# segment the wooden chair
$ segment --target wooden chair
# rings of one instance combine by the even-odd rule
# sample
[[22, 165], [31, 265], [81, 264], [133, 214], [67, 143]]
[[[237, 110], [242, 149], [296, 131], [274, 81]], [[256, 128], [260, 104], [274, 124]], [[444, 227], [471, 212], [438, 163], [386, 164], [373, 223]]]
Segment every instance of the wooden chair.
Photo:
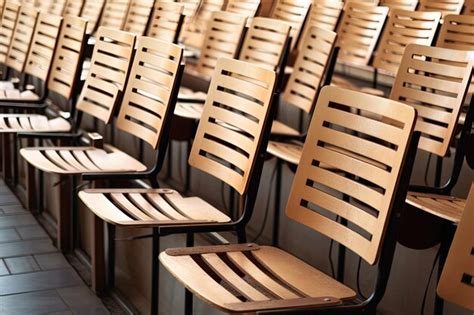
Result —
[[[20, 9], [8, 52], [5, 62], [6, 69], [4, 74], [4, 78], [10, 78], [10, 71], [14, 71], [13, 75], [15, 76], [19, 75], [23, 72], [28, 52], [34, 31], [34, 29], [38, 16], [38, 11], [30, 6], [23, 5]], [[12, 82], [1, 82], [1, 90], [10, 89], [14, 88], [13, 79], [16, 79], [17, 83], [21, 79], [13, 77], [8, 80]]]
[[438, 295], [445, 300], [456, 304], [474, 312], [474, 301], [472, 297], [474, 294], [474, 289], [472, 285], [472, 278], [474, 273], [473, 256], [474, 240], [473, 236], [474, 208], [474, 184], [471, 187], [467, 202], [464, 206], [462, 217], [457, 229], [447, 257], [437, 289]]
[[380, 5], [384, 6], [389, 7], [390, 11], [394, 10], [396, 9], [400, 10], [413, 11], [415, 10], [417, 6], [419, 1], [417, 0], [381, 0]]
[[203, 45], [208, 24], [214, 12], [222, 10], [224, 6], [224, 0], [202, 0], [196, 13], [192, 19], [185, 25], [185, 35], [183, 38], [183, 42], [187, 48], [191, 48], [191, 53]]
[[[339, 47], [338, 61], [343, 64], [348, 64], [359, 67], [366, 67], [369, 63], [387, 17], [388, 11], [388, 7], [381, 7], [363, 3], [353, 2], [348, 2], [345, 6], [342, 18], [337, 30], [338, 38], [336, 45]], [[343, 87], [351, 88], [352, 86], [349, 82], [340, 76], [334, 76], [333, 83]]]
[[123, 28], [127, 15], [127, 13], [131, 0], [109, 0], [104, 2], [105, 3], [99, 22], [99, 26], [107, 27], [119, 30]]
[[[48, 79], [50, 69], [62, 22], [62, 17], [57, 15], [53, 15], [46, 13], [39, 13], [30, 43], [21, 43], [23, 45], [29, 45], [30, 47], [26, 56], [23, 69], [21, 69], [23, 56], [19, 50], [14, 49], [20, 45], [21, 42], [12, 43], [7, 59], [7, 65], [12, 68], [18, 71], [22, 71], [23, 79], [18, 88], [14, 87], [12, 82], [10, 87], [0, 91], [0, 102], [6, 102], [38, 101], [43, 100], [45, 94], [44, 87]], [[28, 80], [34, 78], [39, 79], [41, 83], [37, 88], [33, 85], [28, 85]], [[24, 34], [20, 33], [13, 39], [25, 39]], [[1, 104], [3, 108], [12, 106]]]
[[131, 0], [126, 17], [124, 25], [122, 29], [125, 31], [133, 33], [137, 35], [144, 35], [147, 29], [148, 23], [149, 22], [154, 5], [155, 0]]
[[405, 47], [409, 44], [416, 44], [430, 46], [436, 34], [441, 16], [440, 12], [407, 11], [394, 9], [388, 20], [388, 24], [384, 30], [378, 47], [375, 56], [373, 63], [373, 67], [378, 71], [383, 71], [390, 74], [396, 74], [403, 56]]
[[106, 0], [84, 0], [84, 4], [81, 12], [80, 17], [84, 18], [88, 20], [87, 29], [87, 34], [89, 35], [94, 33], [98, 25], [99, 20]]
[[[414, 109], [398, 102], [330, 86], [322, 89], [317, 103], [300, 164], [295, 176], [286, 210], [289, 218], [344, 245], [371, 265], [378, 264], [377, 283], [370, 298], [361, 302], [352, 289], [292, 255], [278, 248], [253, 244], [223, 245], [168, 249], [161, 253], [159, 257], [164, 267], [189, 290], [207, 303], [225, 312], [293, 311], [304, 310], [308, 312], [327, 309], [349, 314], [366, 311], [372, 314], [383, 295], [387, 282], [394, 251], [397, 216], [403, 204], [413, 163], [416, 140], [412, 133], [417, 114]], [[364, 110], [375, 112], [386, 118], [375, 121], [358, 113]], [[335, 216], [346, 217], [353, 225], [345, 226], [336, 221]], [[359, 200], [367, 206], [343, 200], [343, 194]], [[382, 162], [386, 168], [375, 167], [366, 160], [373, 159]], [[371, 135], [368, 140], [350, 131]], [[321, 165], [330, 165], [338, 171], [327, 170]], [[378, 189], [371, 188], [366, 182], [374, 183]], [[337, 148], [342, 148], [351, 153], [340, 153]]]
[[[29, 67], [24, 71], [32, 78], [36, 78], [47, 82], [45, 95], [41, 97], [30, 90], [20, 94], [20, 102], [14, 103], [0, 103], [0, 107], [9, 109], [10, 113], [0, 114], [0, 133], [3, 138], [2, 153], [4, 164], [9, 170], [3, 175], [7, 180], [12, 179], [14, 185], [18, 180], [18, 166], [16, 132], [39, 132], [43, 133], [60, 132], [67, 132], [71, 130], [71, 125], [74, 115], [73, 99], [77, 93], [79, 69], [82, 61], [82, 55], [85, 39], [86, 20], [71, 16], [66, 16], [63, 21], [54, 52], [54, 57], [46, 50], [53, 45], [40, 45], [44, 60], [43, 64], [49, 62], [52, 57], [52, 66], [44, 66], [42, 74]], [[34, 199], [27, 197], [28, 208], [32, 208]], [[42, 29], [41, 33], [48, 34], [44, 31], [49, 31], [50, 36], [53, 32], [51, 26], [46, 29]], [[53, 20], [49, 19], [50, 15], [45, 15], [50, 23], [59, 17], [53, 16]], [[32, 47], [33, 52], [39, 50]], [[36, 56], [37, 61], [41, 60]], [[44, 73], [49, 69], [48, 74]]]
[[155, 38], [170, 42], [177, 43], [181, 30], [184, 19], [184, 13], [183, 15], [184, 5], [179, 3], [160, 1], [156, 1], [153, 10], [148, 29], [146, 35]]
[[[135, 41], [135, 35], [117, 30], [101, 27], [98, 31], [89, 73], [76, 105], [74, 128], [70, 133], [40, 133], [36, 132], [20, 133], [19, 136], [28, 139], [49, 139], [55, 142], [78, 144], [82, 135], [80, 129], [83, 112], [105, 123], [109, 123], [115, 108], [120, 99], [127, 80]], [[107, 151], [97, 148], [91, 147], [68, 147], [63, 150], [59, 147], [22, 148], [19, 152], [28, 163], [27, 176], [32, 179], [27, 180], [27, 190], [30, 196], [34, 196], [35, 187], [34, 182], [35, 168], [48, 173], [56, 173], [61, 175], [74, 174], [101, 169], [108, 170], [118, 169], [127, 170], [145, 169], [145, 166], [124, 153], [113, 147], [106, 147]], [[76, 205], [73, 190], [69, 191], [69, 185], [63, 184], [60, 188], [60, 195], [73, 197], [68, 200], [61, 199], [61, 213], [58, 223], [58, 247], [64, 251], [70, 248], [70, 211], [74, 212]], [[38, 200], [42, 200], [43, 183], [40, 181]], [[38, 208], [42, 208], [42, 202], [37, 201], [28, 204], [37, 204]], [[75, 187], [75, 176], [70, 181], [71, 186]], [[98, 144], [101, 139], [97, 139]]]
[[6, 59], [12, 40], [16, 23], [18, 18], [20, 9], [20, 5], [12, 2], [5, 3], [2, 16], [0, 27], [0, 64], [5, 65]]
[[253, 19], [258, 13], [260, 9], [261, 4], [261, 0], [228, 0], [225, 11], [234, 13], [242, 15], [247, 17], [247, 26], [250, 26]]
[[[263, 163], [263, 154], [266, 149], [272, 114], [272, 98], [274, 93], [276, 78], [274, 71], [237, 60], [221, 58], [217, 63], [215, 73], [212, 79], [202, 119], [200, 121], [189, 160], [190, 165], [228, 184], [238, 192], [240, 197], [241, 217], [234, 221], [219, 210], [197, 197], [182, 198], [176, 191], [168, 189], [100, 189], [80, 191], [79, 196], [88, 208], [98, 217], [108, 223], [112, 233], [109, 248], [113, 248], [114, 226], [124, 228], [147, 227], [153, 229], [152, 244], [152, 297], [151, 314], [158, 314], [158, 262], [156, 258], [159, 252], [159, 236], [177, 233], [188, 233], [187, 243], [192, 245], [194, 233], [217, 231], [237, 231], [240, 240], [245, 240], [245, 227], [250, 217], [254, 205]], [[109, 265], [109, 280], [113, 280], [113, 265]], [[102, 234], [98, 234], [94, 241], [103, 242]], [[113, 249], [109, 254], [109, 262], [114, 256]], [[129, 200], [139, 201], [135, 207]], [[96, 271], [95, 276], [104, 276]], [[88, 175], [83, 179], [91, 179]]]
[[67, 0], [65, 4], [64, 9], [62, 13], [63, 18], [64, 17], [68, 15], [74, 16], [78, 17], [80, 14], [85, 1], [81, 0]]
[[272, 18], [280, 20], [285, 21], [291, 25], [290, 35], [292, 40], [291, 41], [290, 51], [292, 51], [294, 47], [298, 47], [301, 36], [307, 19], [311, 8], [312, 0], [278, 0], [273, 8], [272, 12], [270, 16]]
[[420, 0], [420, 4], [417, 10], [424, 11], [434, 11], [442, 13], [442, 19], [449, 14], [460, 14], [463, 8], [464, 4], [464, 0]]

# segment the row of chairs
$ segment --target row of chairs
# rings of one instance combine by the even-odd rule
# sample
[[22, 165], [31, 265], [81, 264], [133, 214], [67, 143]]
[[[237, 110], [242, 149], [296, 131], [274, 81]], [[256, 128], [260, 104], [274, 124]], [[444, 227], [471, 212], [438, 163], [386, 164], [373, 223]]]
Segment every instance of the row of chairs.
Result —
[[[70, 153], [60, 151], [58, 155], [52, 152], [45, 153], [47, 150], [42, 151], [40, 150], [39, 149], [40, 153], [49, 157], [48, 158], [49, 162], [53, 161], [54, 166], [58, 167], [58, 165], [60, 169], [66, 169], [71, 167], [72, 166], [76, 168], [77, 169], [75, 173], [76, 174], [78, 173], [77, 170], [82, 170], [87, 169], [85, 170], [89, 171], [89, 168], [87, 167], [83, 168], [86, 164], [83, 163], [87, 163], [87, 159], [91, 159], [90, 158], [91, 155], [87, 152], [83, 155], [80, 153], [68, 152]], [[97, 95], [96, 92], [96, 88], [101, 85], [96, 84], [99, 82], [93, 80], [92, 78], [96, 78], [98, 74], [102, 74], [107, 72], [107, 70], [106, 69], [96, 68], [99, 70], [96, 72], [92, 71], [91, 74], [90, 73], [91, 79], [89, 79], [89, 85], [87, 85], [87, 79], [86, 82], [86, 87], [90, 87], [90, 90], [93, 90], [88, 93], [83, 90], [80, 98], [83, 102], [84, 110], [81, 110], [88, 113], [93, 113], [92, 115], [96, 117], [100, 116], [100, 120], [105, 118], [107, 114], [106, 115], [107, 110], [104, 111], [104, 109], [98, 110], [100, 109], [91, 110], [91, 108], [95, 108], [96, 107], [90, 105], [90, 104], [95, 105], [96, 101], [92, 101], [94, 102], [88, 104], [92, 95]], [[145, 217], [141, 215], [140, 216], [140, 212], [133, 212], [135, 210], [133, 207], [137, 208], [137, 205], [140, 205], [138, 209], [145, 209], [141, 207], [146, 207], [147, 203], [140, 204], [138, 200], [136, 199], [141, 200], [140, 197], [136, 196], [130, 197], [132, 196], [127, 196], [124, 198], [117, 195], [123, 194], [129, 194], [128, 190], [127, 192], [118, 192], [116, 193], [118, 194], [112, 197], [107, 196], [108, 199], [112, 198], [115, 201], [111, 204], [116, 205], [122, 201], [123, 205], [121, 204], [122, 209], [123, 209], [129, 213], [129, 219], [130, 217], [130, 211], [132, 211], [132, 217], [136, 220], [141, 221], [138, 219], [145, 219]], [[188, 206], [191, 211], [193, 207], [192, 204], [195, 204], [200, 205], [200, 202], [193, 198], [186, 200], [186, 203], [182, 200], [187, 198], [181, 198], [181, 202], [179, 196], [178, 196], [177, 200], [170, 200], [174, 198], [169, 196], [168, 196], [164, 193], [160, 191], [161, 192], [157, 192], [157, 195], [159, 195], [168, 202], [172, 206], [170, 211], [173, 209], [179, 209], [178, 214], [180, 212], [182, 216], [182, 211], [181, 207], [177, 206], [177, 204], [180, 204], [187, 208], [188, 208]], [[222, 115], [217, 117], [211, 116], [205, 120], [203, 121], [208, 121], [208, 122], [212, 121], [212, 124], [218, 126], [213, 128], [223, 128], [227, 130], [230, 130], [235, 133], [235, 129], [241, 127], [240, 125], [235, 126], [237, 122], [233, 121], [227, 121], [232, 119], [230, 119], [225, 114], [224, 117]], [[242, 160], [237, 157], [239, 157], [238, 155], [231, 158], [233, 159], [230, 164], [234, 166], [230, 167], [230, 169], [236, 173], [240, 173], [242, 170], [244, 174], [246, 174], [245, 170], [244, 170], [238, 166], [242, 166]], [[32, 149], [29, 150], [27, 149], [23, 150], [22, 151], [22, 152], [26, 152], [25, 155], [32, 154], [35, 156], [32, 158], [27, 158], [27, 160], [31, 162], [31, 161], [36, 162], [38, 159], [44, 161], [43, 157], [39, 158], [38, 151], [39, 150]], [[154, 198], [161, 200], [160, 198], [152, 197], [148, 197], [149, 192], [137, 192], [137, 194], [144, 194], [148, 196], [143, 198], [150, 204], [155, 205], [153, 204], [158, 203], [162, 206], [157, 206], [160, 210], [164, 207], [167, 208], [163, 204], [156, 201]], [[223, 149], [219, 149], [218, 152], [211, 151], [213, 152], [206, 151], [206, 149], [200, 149], [198, 153], [197, 154], [201, 157], [203, 153], [201, 151], [207, 152], [211, 153], [208, 155], [214, 155], [214, 153], [217, 153], [217, 156], [219, 156], [219, 154], [223, 154], [227, 150]], [[222, 146], [222, 143], [219, 142], [214, 139], [215, 135], [211, 132], [208, 132], [204, 134], [203, 139], [207, 139], [206, 141], [210, 139], [212, 140], [210, 141], [215, 141], [220, 145]], [[240, 187], [237, 185], [238, 181], [236, 180], [230, 180], [230, 178], [236, 177], [228, 175], [229, 179], [227, 180], [232, 182], [231, 186], [239, 190], [235, 187]], [[208, 172], [215, 175], [216, 175], [216, 165], [209, 163], [213, 168]], [[42, 170], [46, 170], [51, 171], [51, 165], [44, 166], [44, 164]], [[113, 166], [112, 163], [107, 162], [107, 165], [102, 164], [102, 166], [100, 167], [107, 169], [107, 166]], [[123, 84], [117, 84], [115, 86], [119, 85], [120, 86], [121, 85], [121, 89], [119, 88], [120, 91], [124, 90], [124, 87], [125, 83], [121, 83]], [[156, 218], [157, 214], [153, 212], [153, 215], [148, 215], [149, 218]], [[189, 212], [186, 216], [195, 220], [198, 220], [194, 217], [193, 217]], [[113, 95], [115, 93], [111, 93], [116, 89], [112, 88], [111, 87], [112, 90], [105, 91], [109, 93]], [[177, 231], [181, 233], [182, 232], [186, 230], [184, 228], [180, 229], [178, 227]], [[137, 120], [131, 116], [127, 119], [131, 121]], [[160, 229], [157, 229], [157, 231], [158, 235], [153, 235], [157, 238], [160, 234]], [[199, 208], [201, 211], [201, 208], [206, 208], [209, 206], [207, 205], [203, 206], [202, 204]], [[106, 40], [107, 36], [104, 36], [104, 41], [106, 44], [109, 40]], [[76, 161], [76, 164], [73, 159], [70, 158], [71, 155], [75, 157]], [[314, 34], [311, 36], [313, 40], [318, 38], [317, 36], [313, 36]], [[127, 60], [127, 56], [123, 57], [122, 56], [122, 61]], [[148, 115], [142, 113], [139, 117], [144, 117]], [[94, 55], [101, 56], [97, 53], [93, 53], [93, 61], [94, 59]], [[207, 150], [217, 150], [216, 148], [210, 149], [209, 148], [209, 143], [208, 145], [208, 149]], [[165, 234], [169, 232], [164, 228], [162, 233], [166, 232]], [[240, 146], [243, 145], [239, 142], [235, 143], [234, 144], [234, 145], [239, 144]], [[152, 198], [156, 202], [154, 203], [150, 203]], [[118, 128], [127, 128], [125, 127], [121, 126], [117, 125]], [[98, 146], [100, 142], [100, 140], [96, 140], [97, 144]], [[245, 151], [248, 153], [243, 155], [251, 155], [250, 152]], [[91, 204], [93, 205], [97, 205], [99, 203], [95, 202]], [[98, 191], [98, 195], [102, 195], [103, 193]], [[56, 170], [55, 168], [53, 172], [55, 172], [62, 173]], [[222, 173], [223, 178], [227, 173]], [[124, 71], [125, 68], [120, 68], [121, 71]], [[246, 74], [240, 74], [240, 76], [246, 76]], [[255, 113], [253, 113], [249, 115], [251, 115], [255, 117]], [[174, 227], [170, 227], [169, 230], [173, 230]], [[152, 126], [157, 123], [155, 122], [150, 125]], [[30, 137], [37, 137], [37, 135], [33, 135]], [[40, 164], [36, 165], [41, 169]], [[242, 89], [238, 89], [237, 91], [243, 91]], [[68, 164], [63, 164], [64, 162], [65, 160]], [[143, 169], [138, 168], [139, 172]], [[211, 88], [209, 94], [211, 94], [212, 90]], [[89, 158], [84, 159], [83, 158], [85, 156]], [[125, 164], [120, 162], [121, 166]], [[229, 109], [224, 106], [225, 110]], [[249, 129], [249, 130], [253, 130], [250, 127], [249, 125]], [[329, 54], [328, 55], [327, 53], [326, 58], [328, 58]], [[100, 65], [101, 63], [99, 60], [98, 64]], [[110, 65], [114, 65], [114, 63], [110, 63]], [[212, 95], [209, 95], [208, 97], [209, 99]], [[137, 107], [135, 103], [135, 105], [131, 107]], [[88, 166], [93, 165], [91, 164], [87, 164], [87, 165]], [[106, 218], [105, 214], [102, 218]], [[101, 38], [101, 35], [96, 38]], [[278, 79], [275, 79], [276, 82], [278, 82]], [[104, 97], [99, 99], [104, 100]], [[105, 102], [106, 104], [110, 104], [111, 103]], [[76, 157], [81, 155], [81, 158]], [[124, 113], [125, 117], [128, 115]], [[59, 160], [57, 157], [58, 156], [60, 156]], [[100, 48], [100, 45], [96, 46]], [[96, 58], [100, 59], [100, 57], [96, 57]], [[302, 58], [301, 56], [302, 60], [304, 60], [303, 56]], [[251, 70], [255, 72], [255, 69]], [[452, 86], [451, 89], [455, 89]], [[222, 140], [226, 142], [226, 139]], [[148, 139], [147, 142], [151, 142]], [[35, 153], [27, 152], [31, 151]], [[63, 163], [59, 162], [63, 160]], [[132, 163], [128, 163], [129, 166]], [[28, 174], [32, 174], [29, 171]], [[112, 193], [110, 193], [110, 196], [112, 196]], [[36, 204], [33, 201], [32, 204]], [[214, 211], [210, 211], [215, 214]], [[222, 102], [225, 103], [224, 99]], [[132, 57], [130, 55], [128, 58]], [[220, 90], [216, 88], [216, 90], [218, 90], [219, 91]], [[142, 131], [144, 135], [145, 132]], [[112, 36], [112, 35], [109, 34], [109, 36]], [[247, 131], [247, 128], [244, 129]], [[256, 19], [257, 21], [258, 23], [258, 19]], [[133, 51], [133, 49], [129, 50]], [[255, 78], [252, 80], [256, 80]], [[212, 84], [211, 82], [211, 86], [212, 88]], [[218, 93], [216, 92], [216, 94], [220, 94]], [[227, 104], [225, 105], [229, 105], [231, 104]], [[24, 123], [21, 125], [25, 125]], [[71, 151], [75, 151], [77, 150], [73, 150]], [[80, 151], [82, 150], [78, 150], [76, 151]], [[78, 161], [81, 163], [77, 163]], [[165, 194], [164, 198], [163, 194]], [[130, 200], [132, 201], [130, 204]], [[152, 208], [148, 208], [146, 209], [150, 209]], [[169, 219], [170, 215], [168, 215]], [[109, 58], [108, 63], [110, 60]], [[248, 124], [244, 125], [247, 126]], [[233, 229], [234, 227], [230, 228]], [[92, 63], [95, 64], [95, 62]], [[127, 77], [127, 75], [124, 76]], [[278, 84], [275, 85], [278, 86]], [[231, 89], [230, 86], [229, 89]], [[146, 88], [145, 91], [147, 91]], [[449, 91], [452, 92], [452, 90]], [[156, 173], [153, 174], [156, 175]], [[127, 87], [128, 89], [128, 84]], [[79, 110], [79, 105], [78, 108]], [[119, 116], [120, 118], [120, 113]], [[198, 130], [199, 132], [199, 127]], [[92, 66], [91, 69], [92, 70]]]

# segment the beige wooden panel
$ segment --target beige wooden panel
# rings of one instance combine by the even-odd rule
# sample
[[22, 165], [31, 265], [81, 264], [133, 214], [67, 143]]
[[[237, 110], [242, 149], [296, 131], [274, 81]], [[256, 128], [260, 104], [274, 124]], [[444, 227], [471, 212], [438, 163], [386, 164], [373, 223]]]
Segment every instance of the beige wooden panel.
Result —
[[144, 35], [147, 28], [150, 17], [154, 4], [155, 0], [131, 0], [130, 4], [123, 29], [125, 31], [133, 33], [137, 35]]
[[184, 5], [180, 3], [169, 2], [161, 1], [156, 1], [155, 3], [147, 32], [147, 36], [164, 40], [170, 42], [176, 42], [178, 38], [181, 31], [184, 16], [183, 15]]
[[0, 25], [0, 63], [3, 64], [6, 62], [6, 58], [11, 44], [16, 23], [19, 15], [20, 5], [12, 2], [6, 3], [4, 8]]

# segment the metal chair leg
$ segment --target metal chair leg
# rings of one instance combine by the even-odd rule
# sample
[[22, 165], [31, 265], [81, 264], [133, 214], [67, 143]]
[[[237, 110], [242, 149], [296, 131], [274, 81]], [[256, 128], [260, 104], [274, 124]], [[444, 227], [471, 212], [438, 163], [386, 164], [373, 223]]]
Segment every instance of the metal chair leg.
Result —
[[151, 310], [152, 315], [158, 314], [159, 289], [159, 262], [158, 257], [160, 249], [159, 239], [158, 228], [153, 228], [152, 245], [152, 275], [151, 279], [152, 283]]
[[276, 161], [277, 165], [276, 166], [277, 170], [276, 171], [276, 183], [275, 187], [274, 210], [273, 228], [272, 233], [272, 246], [278, 246], [279, 242], [279, 237], [280, 215], [281, 210], [280, 207], [281, 200], [282, 172], [282, 164], [281, 160], [277, 158]]
[[107, 269], [108, 277], [108, 289], [112, 289], [115, 285], [115, 240], [116, 228], [115, 226], [111, 224], [107, 224], [108, 240], [108, 250], [107, 248], [108, 254], [108, 265]]
[[[185, 315], [189, 315], [193, 314], [193, 295], [190, 291], [185, 288]], [[190, 247], [194, 246], [194, 234], [192, 233], [187, 233], [186, 238], [186, 247]]]

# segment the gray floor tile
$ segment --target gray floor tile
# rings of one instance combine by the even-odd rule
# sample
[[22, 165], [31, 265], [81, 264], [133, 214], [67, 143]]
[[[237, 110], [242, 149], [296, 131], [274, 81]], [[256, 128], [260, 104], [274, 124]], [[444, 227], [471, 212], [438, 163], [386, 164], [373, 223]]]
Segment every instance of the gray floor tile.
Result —
[[5, 315], [32, 314], [49, 314], [55, 312], [68, 311], [68, 308], [57, 293], [53, 289], [48, 291], [45, 291], [4, 296], [0, 296], [0, 314]]
[[0, 243], [4, 242], [8, 242], [20, 240], [21, 239], [19, 235], [14, 228], [7, 228], [5, 229], [0, 229]]
[[0, 206], [0, 208], [5, 215], [16, 214], [24, 213], [28, 213], [28, 211], [24, 209], [22, 205], [12, 205], [8, 206]]
[[39, 240], [34, 240], [20, 241], [8, 243], [0, 243], [0, 258], [5, 258], [9, 257], [29, 255], [56, 252], [57, 250], [49, 239], [43, 239]]
[[47, 238], [48, 236], [44, 230], [38, 225], [34, 226], [30, 226], [18, 227], [17, 230], [21, 237], [21, 238], [25, 240], [30, 239]]
[[31, 273], [11, 275], [0, 277], [0, 295], [4, 295], [45, 290], [56, 289], [66, 287], [82, 285], [82, 281], [72, 268], [70, 269], [64, 269], [49, 271], [43, 271]]
[[102, 305], [101, 301], [96, 295], [95, 297], [94, 293], [87, 287], [83, 285], [81, 286], [72, 287], [66, 288], [62, 288], [57, 290], [58, 293], [69, 307], [74, 308], [72, 307], [76, 307], [93, 306]]
[[11, 194], [4, 194], [0, 195], [0, 207], [6, 205], [18, 205], [20, 204], [18, 200], [14, 194], [10, 193]]
[[69, 267], [69, 264], [65, 257], [60, 253], [51, 253], [53, 254], [49, 254], [35, 255], [35, 258], [39, 265], [42, 270], [48, 270], [65, 268]]
[[8, 268], [11, 274], [14, 274], [31, 272], [40, 270], [40, 268], [33, 257], [31, 256], [23, 256], [21, 257], [8, 258], [4, 260], [4, 261]]
[[16, 227], [21, 226], [32, 225], [36, 225], [38, 224], [35, 219], [31, 214], [19, 214], [21, 215], [1, 216], [0, 219], [0, 228]]
[[9, 274], [9, 272], [6, 266], [4, 261], [1, 258], [0, 260], [0, 276], [7, 275]]

